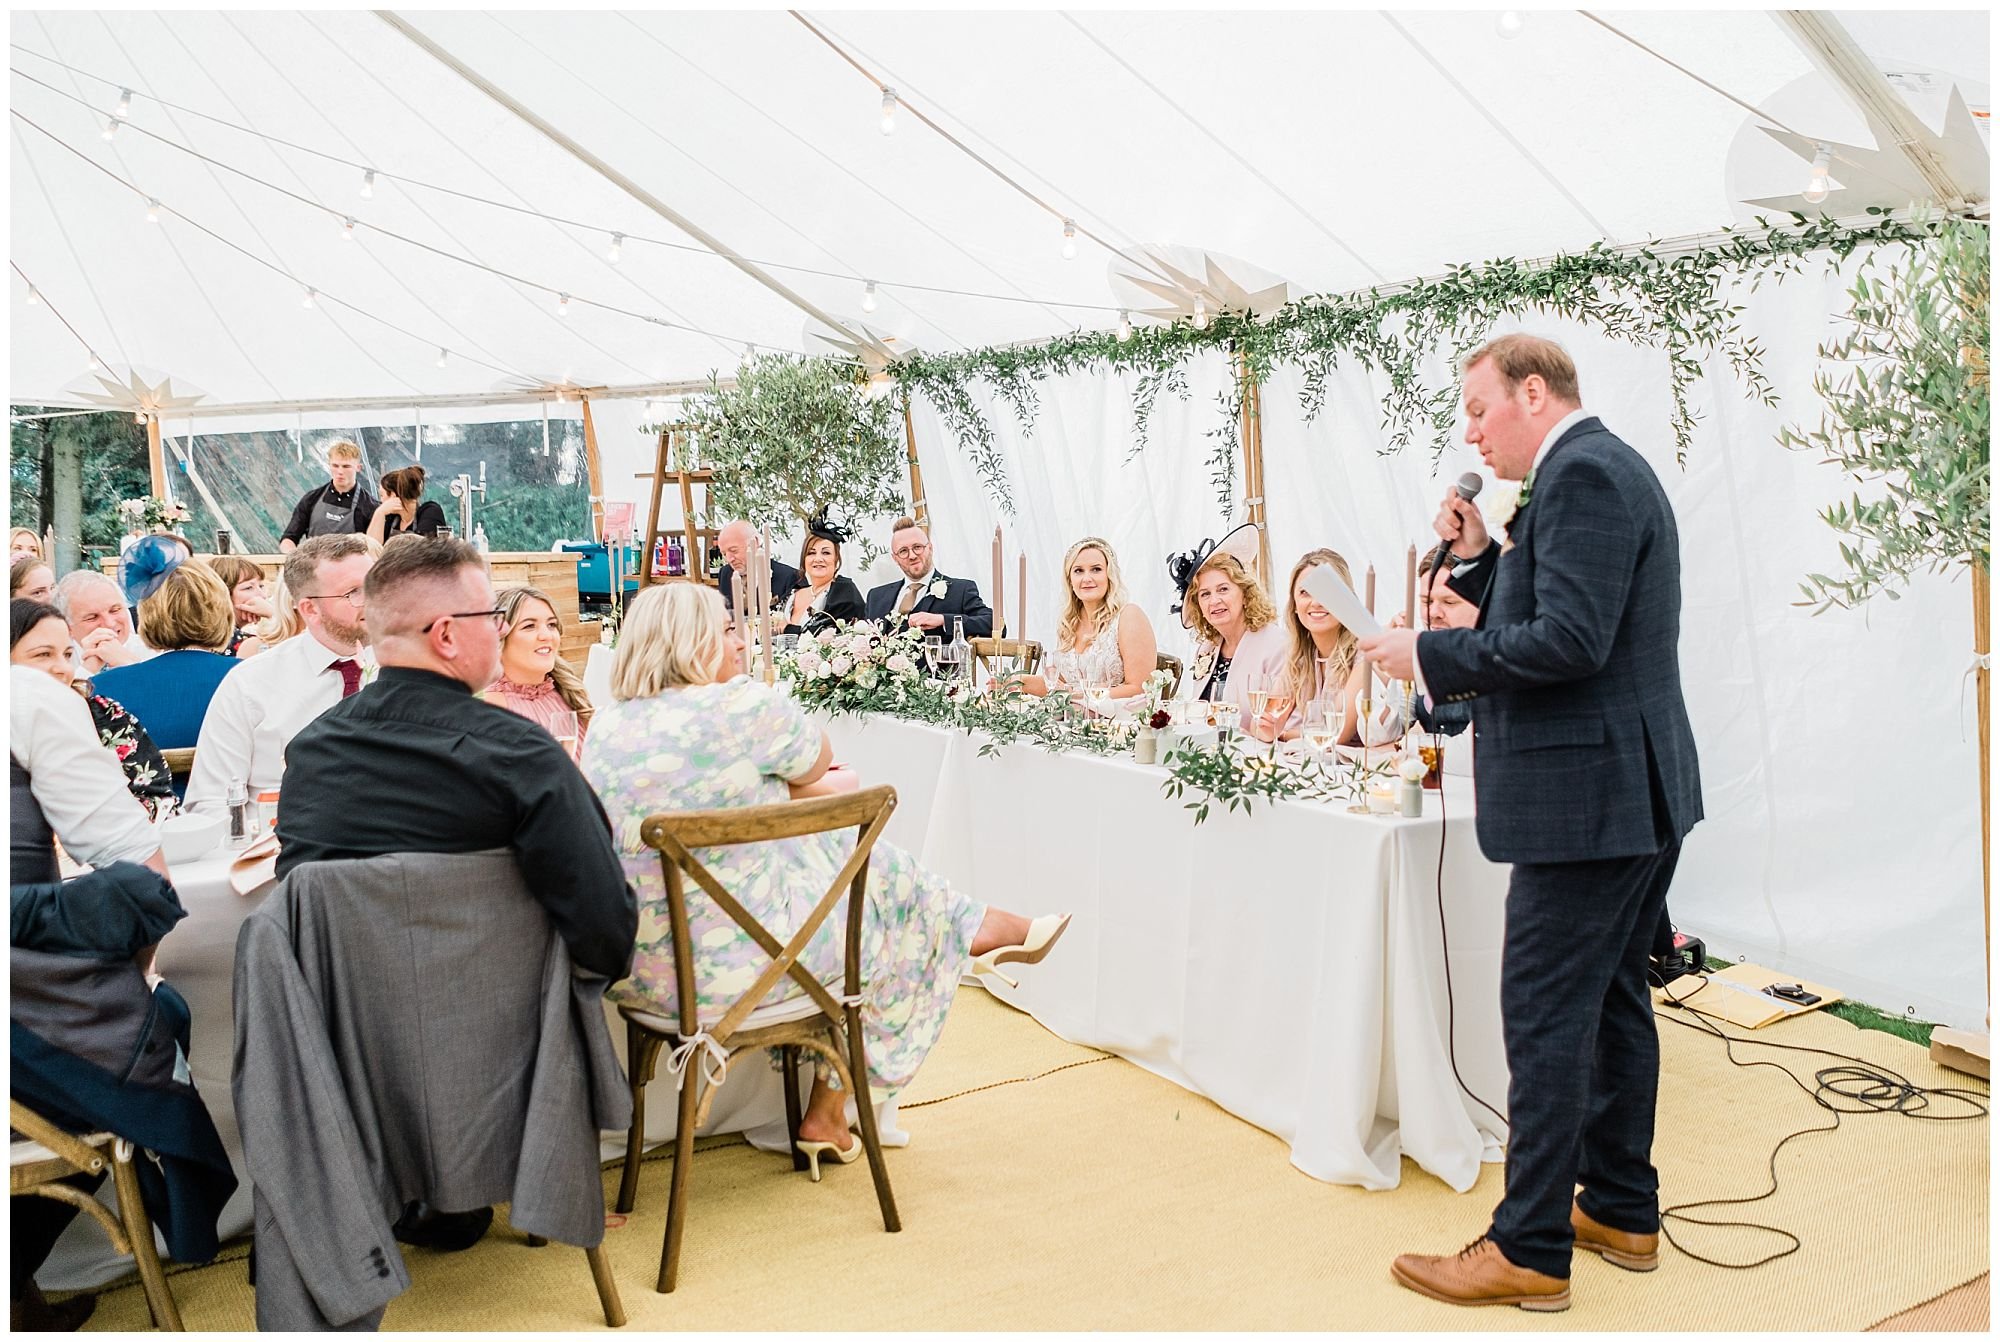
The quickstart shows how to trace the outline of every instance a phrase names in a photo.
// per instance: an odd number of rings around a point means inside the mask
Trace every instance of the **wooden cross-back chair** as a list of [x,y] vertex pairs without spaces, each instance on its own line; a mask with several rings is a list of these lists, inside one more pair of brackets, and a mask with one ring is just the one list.
[[[145,1208],[134,1162],[138,1154],[131,1143],[108,1132],[80,1135],[65,1132],[31,1108],[10,1097],[10,1127],[26,1139],[10,1142],[10,1196],[42,1196],[73,1205],[93,1217],[103,1227],[117,1252],[134,1258],[154,1326],[165,1331],[183,1331],[183,1325],[158,1257],[152,1222]],[[91,1195],[59,1181],[74,1175],[102,1173],[109,1164],[119,1205],[116,1215]]]
[[996,659],[1007,657],[1016,659],[1018,674],[1034,674],[1038,669],[1043,653],[1042,645],[1038,641],[997,637],[984,637],[967,640],[979,669],[990,682],[994,677],[994,663]]
[[[662,854],[680,1020],[621,1005],[628,1032],[628,1070],[632,1088],[633,1116],[616,1208],[628,1213],[634,1205],[644,1128],[644,1093],[663,1045],[674,1044],[669,1068],[679,1077],[678,1120],[662,1257],[656,1289],[664,1294],[676,1287],[695,1134],[714,1090],[735,1053],[777,1047],[783,1057],[788,1133],[796,1144],[801,1116],[796,1073],[801,1048],[826,1058],[855,1102],[862,1141],[887,1232],[901,1230],[868,1093],[860,1010],[863,915],[870,855],[898,801],[893,787],[879,786],[848,795],[745,807],[652,815],[642,824],[642,841]],[[692,850],[805,837],[849,828],[858,831],[854,850],[791,941],[782,944],[718,881]],[[688,911],[687,880],[691,880],[772,959],[749,989],[708,1025],[700,1017]],[[798,961],[844,895],[849,897],[841,999]],[[766,996],[788,976],[804,994],[763,1005]],[[709,1060],[720,1058],[717,1075],[708,1075]],[[794,1146],[794,1168],[807,1164]]]
[[1169,654],[1159,653],[1156,657],[1156,669],[1170,672],[1173,679],[1166,697],[1177,697],[1183,676],[1183,665],[1180,659]]
[[185,779],[191,775],[195,757],[195,747],[161,749],[163,760],[173,777]]

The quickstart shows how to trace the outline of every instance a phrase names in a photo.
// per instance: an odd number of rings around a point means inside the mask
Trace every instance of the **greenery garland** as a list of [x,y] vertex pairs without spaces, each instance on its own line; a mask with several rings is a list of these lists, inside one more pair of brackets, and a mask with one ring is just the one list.
[[[1363,293],[1302,298],[1263,318],[1218,313],[1201,329],[1188,322],[1134,329],[1124,340],[1114,331],[1080,331],[1032,346],[912,354],[894,367],[904,402],[919,394],[936,407],[1000,507],[1012,513],[1013,501],[996,435],[971,391],[980,382],[1009,404],[1025,432],[1032,432],[1041,380],[1089,370],[1134,375],[1134,454],[1145,448],[1151,412],[1162,390],[1187,399],[1186,364],[1199,353],[1230,356],[1260,386],[1280,364],[1302,370],[1301,405],[1309,421],[1323,409],[1331,374],[1342,360],[1354,360],[1389,379],[1382,420],[1393,453],[1427,433],[1434,455],[1446,449],[1456,414],[1456,385],[1432,385],[1424,369],[1434,355],[1449,354],[1452,362],[1486,339],[1496,321],[1513,312],[1536,311],[1592,324],[1614,338],[1663,350],[1669,359],[1677,456],[1684,464],[1696,420],[1687,393],[1701,372],[1701,356],[1721,351],[1756,399],[1774,405],[1777,396],[1762,369],[1763,349],[1740,328],[1741,307],[1728,303],[1724,284],[1739,275],[1796,273],[1807,255],[1825,251],[1843,259],[1860,246],[1919,243],[1937,234],[1937,221],[1903,222],[1871,208],[1875,221],[1858,227],[1794,213],[1791,225],[1734,233],[1715,245],[1664,257],[1651,248],[1615,249],[1602,243],[1537,264],[1508,259],[1454,267],[1441,277]],[[1209,463],[1223,508],[1230,511],[1246,382],[1235,376],[1220,395]]]

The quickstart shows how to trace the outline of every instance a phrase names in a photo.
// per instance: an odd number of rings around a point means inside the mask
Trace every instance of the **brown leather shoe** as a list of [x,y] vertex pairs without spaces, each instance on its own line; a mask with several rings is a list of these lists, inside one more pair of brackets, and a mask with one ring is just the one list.
[[1491,1240],[1483,1236],[1455,1255],[1401,1255],[1392,1264],[1392,1276],[1399,1284],[1429,1298],[1458,1305],[1515,1305],[1525,1310],[1556,1313],[1570,1308],[1569,1281],[1514,1265]]
[[1650,1272],[1659,1266],[1659,1233],[1637,1234],[1620,1231],[1604,1225],[1588,1215],[1573,1201],[1571,1223],[1576,1236],[1574,1248],[1599,1254],[1606,1261],[1629,1271]]

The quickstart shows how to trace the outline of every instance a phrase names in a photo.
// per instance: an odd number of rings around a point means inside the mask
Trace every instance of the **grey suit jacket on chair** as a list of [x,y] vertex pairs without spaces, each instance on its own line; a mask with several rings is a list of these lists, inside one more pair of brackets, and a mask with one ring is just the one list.
[[1682,696],[1678,652],[1681,600],[1677,531],[1669,501],[1650,465],[1593,417],[1571,426],[1536,467],[1528,500],[1509,526],[1510,548],[1492,545],[1480,561],[1491,575],[1476,629],[1430,631],[1418,639],[1418,655],[1428,691],[1438,703],[1471,702],[1476,739],[1477,827],[1483,850],[1496,862],[1568,862],[1649,854],[1684,836],[1703,815],[1696,750]]
[[600,1006],[606,980],[580,975],[508,851],[450,855],[412,854],[304,865],[289,874],[242,925],[234,974],[235,1051],[232,1081],[246,1167],[253,1183],[259,1328],[376,1328],[384,1306],[410,1283],[390,1227],[403,1205],[420,1198],[447,1212],[508,1202],[514,1229],[587,1248],[604,1234],[598,1131],[628,1126],[631,1098]]

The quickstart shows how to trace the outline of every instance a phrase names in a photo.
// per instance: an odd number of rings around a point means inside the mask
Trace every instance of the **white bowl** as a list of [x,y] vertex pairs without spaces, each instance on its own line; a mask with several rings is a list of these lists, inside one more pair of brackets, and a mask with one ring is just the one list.
[[170,863],[191,862],[206,856],[218,846],[223,836],[224,822],[218,815],[185,814],[170,817],[156,825],[165,859]]

